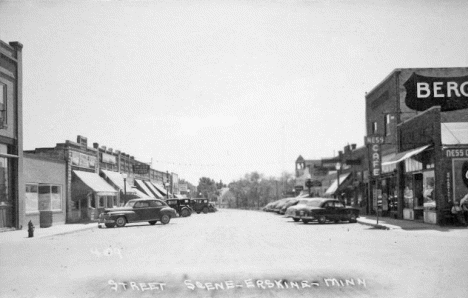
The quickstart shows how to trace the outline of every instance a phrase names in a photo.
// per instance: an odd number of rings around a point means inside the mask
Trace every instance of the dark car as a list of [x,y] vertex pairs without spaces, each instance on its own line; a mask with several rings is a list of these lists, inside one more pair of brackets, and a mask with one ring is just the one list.
[[192,199],[191,202],[191,206],[194,211],[198,214],[202,212],[206,214],[207,213],[209,212],[209,203],[208,199]]
[[297,204],[293,210],[293,218],[295,221],[302,220],[305,224],[314,221],[318,221],[318,223],[323,224],[328,221],[332,221],[336,223],[342,221],[348,221],[351,223],[356,223],[359,216],[359,209],[344,206],[340,201],[335,199],[316,198],[310,200],[304,204]]
[[283,206],[283,205],[288,199],[292,199],[290,198],[284,198],[279,200],[278,200],[274,202],[271,206],[270,210],[272,211],[270,212],[274,212],[279,213],[280,208],[282,208],[279,206]]
[[110,228],[115,226],[119,227],[123,227],[128,223],[148,221],[152,226],[159,221],[163,224],[168,224],[171,218],[176,217],[177,215],[176,211],[170,207],[163,201],[156,199],[134,199],[129,201],[122,207],[105,209],[105,211],[99,215],[99,221],[98,226],[101,227],[103,223],[106,227]]
[[176,210],[178,214],[182,217],[187,217],[191,215],[193,211],[193,210],[190,206],[190,199],[169,199],[165,201],[170,207]]

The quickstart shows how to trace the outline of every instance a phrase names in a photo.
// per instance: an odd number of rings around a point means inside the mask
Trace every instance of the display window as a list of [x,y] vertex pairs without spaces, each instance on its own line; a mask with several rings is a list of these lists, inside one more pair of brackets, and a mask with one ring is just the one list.
[[26,184],[25,195],[26,200],[25,201],[25,208],[27,213],[36,212],[40,211],[39,210],[39,202],[38,185],[36,184]]
[[436,201],[434,197],[435,191],[434,193],[435,181],[435,172],[433,171],[427,171],[423,172],[423,196],[424,202],[423,204],[425,209],[431,209],[435,210],[436,205]]
[[414,207],[413,200],[413,175],[409,174],[408,174],[406,175],[405,176],[405,180],[404,199],[404,208],[408,208],[411,209]]
[[62,187],[58,185],[39,184],[38,189],[38,207],[39,211],[62,211]]

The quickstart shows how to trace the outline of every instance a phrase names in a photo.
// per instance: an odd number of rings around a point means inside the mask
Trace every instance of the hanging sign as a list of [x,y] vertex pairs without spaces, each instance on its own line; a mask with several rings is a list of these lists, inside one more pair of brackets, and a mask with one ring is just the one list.
[[370,166],[371,171],[370,173],[372,177],[379,177],[381,173],[381,144],[385,143],[385,138],[382,136],[376,135],[373,135],[365,137],[365,142],[367,146],[368,150]]
[[423,111],[434,106],[441,106],[441,111],[450,111],[468,108],[468,76],[456,77],[427,77],[413,73],[409,79],[403,84],[407,92],[405,100],[406,105],[410,108],[417,111]]

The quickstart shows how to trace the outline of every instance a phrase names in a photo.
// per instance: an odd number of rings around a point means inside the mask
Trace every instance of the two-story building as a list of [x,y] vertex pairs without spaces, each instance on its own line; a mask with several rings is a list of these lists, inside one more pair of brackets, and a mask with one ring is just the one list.
[[23,82],[22,69],[22,44],[18,42],[14,42],[6,43],[0,40],[0,230],[15,229],[21,229],[24,224],[25,217],[24,200],[25,192],[23,178],[23,135],[22,86]]

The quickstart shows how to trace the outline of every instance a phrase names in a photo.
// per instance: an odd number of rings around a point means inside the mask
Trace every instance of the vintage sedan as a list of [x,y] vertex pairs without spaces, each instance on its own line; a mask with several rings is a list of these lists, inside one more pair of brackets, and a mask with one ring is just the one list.
[[190,203],[190,199],[169,199],[165,201],[171,208],[175,209],[178,214],[182,217],[186,217],[190,216],[193,212],[193,210],[190,206],[191,202]]
[[105,211],[99,215],[99,220],[98,227],[102,228],[102,224],[109,228],[116,226],[119,227],[123,227],[128,223],[149,221],[149,224],[153,225],[160,221],[163,225],[168,224],[173,217],[177,217],[178,215],[175,210],[167,205],[164,201],[156,199],[146,199],[134,199],[129,201],[122,207],[105,209]]
[[348,221],[351,223],[356,223],[359,216],[359,209],[344,206],[340,201],[335,199],[330,199],[320,198],[318,199],[312,199],[305,204],[300,205],[298,204],[294,210],[294,214],[293,219],[296,221],[302,220],[306,224],[313,221],[318,221],[318,223],[323,224],[329,221],[337,223],[341,221]]
[[292,218],[293,218],[293,220],[297,222],[301,220],[300,219],[296,214],[296,210],[299,210],[305,208],[310,204],[315,204],[310,202],[312,202],[315,200],[317,200],[317,198],[314,199],[310,198],[302,198],[298,200],[297,204],[291,206],[286,209],[285,213],[285,217]]

